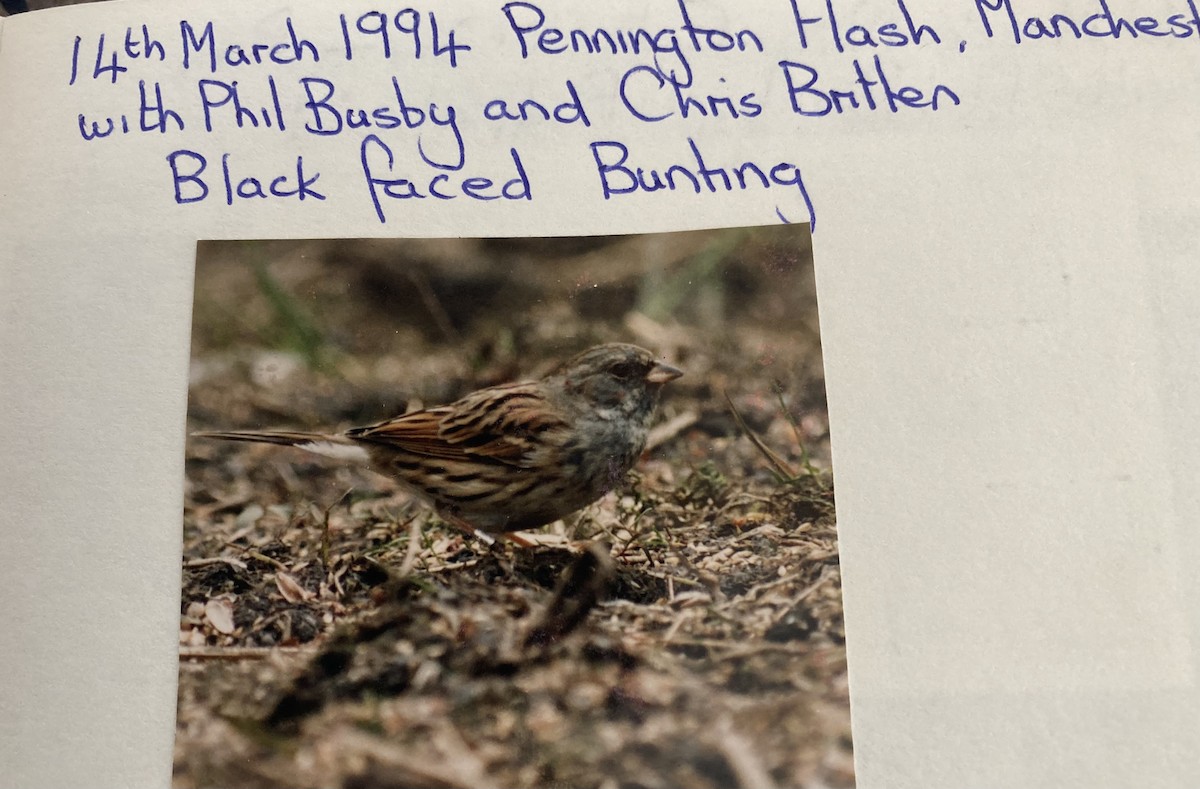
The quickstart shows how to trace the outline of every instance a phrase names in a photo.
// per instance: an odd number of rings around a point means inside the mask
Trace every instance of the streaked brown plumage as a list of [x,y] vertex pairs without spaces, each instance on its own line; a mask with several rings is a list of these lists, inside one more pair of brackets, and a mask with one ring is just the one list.
[[584,351],[541,380],[500,385],[476,391],[450,404],[417,411],[337,435],[279,431],[224,431],[197,433],[196,436],[289,445],[322,454],[367,460],[378,470],[391,475],[433,503],[438,512],[458,525],[493,533],[504,533],[543,526],[588,505],[621,482],[644,448],[651,419],[662,386],[683,372],[654,358],[650,351],[628,344],[606,344]]

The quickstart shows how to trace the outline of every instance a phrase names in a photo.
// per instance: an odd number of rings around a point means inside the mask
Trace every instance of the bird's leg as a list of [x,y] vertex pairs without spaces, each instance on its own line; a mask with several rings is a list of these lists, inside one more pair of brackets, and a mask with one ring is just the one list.
[[[489,547],[494,547],[497,542],[496,538],[480,530],[461,517],[448,512],[440,512],[441,517],[449,523],[467,534],[479,540]],[[530,548],[535,547],[538,544],[523,537],[517,532],[504,532],[499,536],[503,539],[523,548]]]
[[478,529],[465,520],[451,513],[442,511],[438,514],[446,521],[460,530],[484,543],[488,548],[493,547],[496,543],[496,539],[490,535]]

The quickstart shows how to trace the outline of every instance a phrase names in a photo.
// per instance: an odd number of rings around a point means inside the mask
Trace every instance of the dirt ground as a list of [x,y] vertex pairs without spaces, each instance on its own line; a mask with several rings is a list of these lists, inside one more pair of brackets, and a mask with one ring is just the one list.
[[191,438],[187,450],[175,787],[848,787],[854,784],[844,632],[825,401],[809,239],[803,227],[588,239],[203,243],[198,256],[188,428],[342,429],[452,399],[481,386],[540,375],[579,349],[604,341],[634,341],[686,370],[665,392],[650,446],[622,489],[557,524],[527,534],[536,547],[488,546],[447,525],[385,476],[287,448]]

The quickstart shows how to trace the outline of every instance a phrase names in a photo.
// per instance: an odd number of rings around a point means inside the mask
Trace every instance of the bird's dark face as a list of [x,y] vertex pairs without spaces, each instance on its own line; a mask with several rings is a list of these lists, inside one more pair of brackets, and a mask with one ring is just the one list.
[[636,346],[625,344],[608,344],[592,348],[578,355],[564,365],[553,377],[562,377],[564,386],[568,391],[580,393],[597,412],[613,412],[635,420],[649,420],[662,386],[683,374],[681,370],[655,359],[649,351]]

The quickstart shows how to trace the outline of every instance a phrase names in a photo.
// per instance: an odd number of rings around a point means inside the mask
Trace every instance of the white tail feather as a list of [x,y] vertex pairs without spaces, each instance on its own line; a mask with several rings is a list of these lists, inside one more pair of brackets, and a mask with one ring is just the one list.
[[297,448],[319,455],[335,459],[361,463],[369,462],[369,454],[362,446],[330,441],[311,441],[295,444]]
[[322,456],[340,460],[362,463],[369,463],[370,455],[364,447],[348,437],[301,432],[279,431],[201,431],[192,434],[194,437],[247,442],[266,443],[297,448]]

